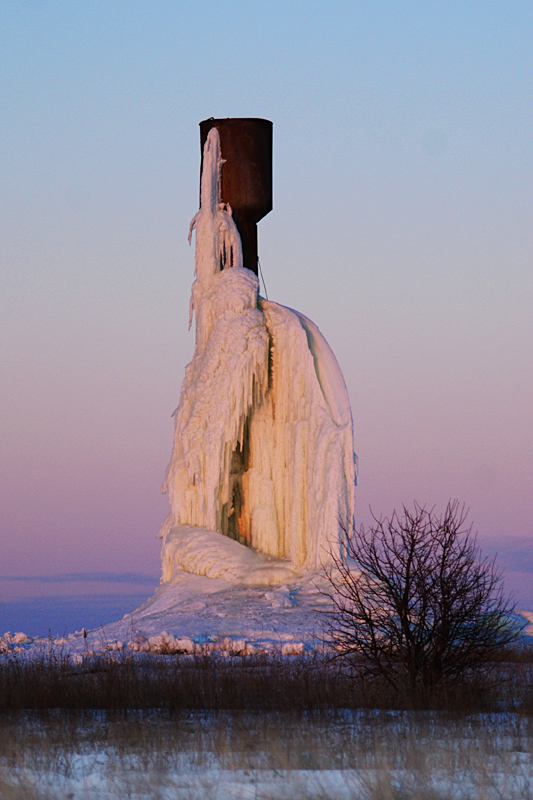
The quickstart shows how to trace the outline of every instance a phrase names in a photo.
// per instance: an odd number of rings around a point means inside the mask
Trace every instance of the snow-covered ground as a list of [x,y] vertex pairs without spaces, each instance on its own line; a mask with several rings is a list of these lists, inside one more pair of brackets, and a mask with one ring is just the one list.
[[526,800],[533,796],[533,735],[529,721],[512,714],[457,716],[434,713],[360,711],[318,716],[286,714],[189,714],[171,720],[156,713],[133,715],[126,721],[100,714],[77,717],[59,713],[43,718],[36,714],[21,714],[0,722],[0,797],[30,800],[113,800],[117,798],[173,800],[281,800],[299,798],[327,800],[393,800]]
[[[30,638],[20,631],[0,638],[0,650],[33,653],[52,646],[74,656],[114,649],[132,652],[203,652],[216,651],[224,653],[246,652],[251,653],[280,649],[286,654],[296,654],[321,646],[322,630],[329,601],[325,593],[329,590],[327,581],[316,572],[293,573],[287,582],[276,586],[230,582],[223,577],[209,577],[178,570],[170,582],[161,584],[150,599],[139,608],[118,621],[86,633],[86,639],[81,631],[73,632],[64,637],[57,637],[51,642],[45,637]],[[533,637],[533,612],[523,611],[517,613],[520,621],[525,623],[524,636]],[[240,545],[245,554],[249,550]]]
[[[170,582],[162,584],[147,602],[121,620],[87,633],[86,639],[81,631],[54,640],[64,652],[83,653],[88,649],[96,652],[109,648],[158,651],[164,643],[164,650],[206,650],[210,649],[253,652],[279,646],[284,647],[285,652],[300,652],[315,645],[320,637],[321,617],[319,610],[327,607],[328,599],[320,593],[328,588],[326,582],[314,572],[292,575],[288,582],[275,586],[228,582],[222,577],[208,577],[178,570]],[[0,649],[22,647],[29,650],[49,644],[46,638],[29,639],[21,634],[0,639]],[[239,545],[246,555],[249,549]]]

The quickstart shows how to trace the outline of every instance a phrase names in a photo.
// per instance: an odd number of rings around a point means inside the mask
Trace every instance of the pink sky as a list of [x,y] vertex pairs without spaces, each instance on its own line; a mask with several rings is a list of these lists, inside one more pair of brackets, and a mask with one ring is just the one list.
[[[333,3],[327,18],[299,3],[263,11],[242,2],[206,20],[198,8],[177,16],[174,4],[118,3],[97,10],[60,2],[4,6],[0,12],[5,141],[0,215],[2,360],[1,573],[13,576],[103,569],[158,573],[159,545],[154,538],[167,509],[159,491],[172,444],[173,420],[184,368],[193,350],[193,334],[186,331],[194,255],[186,243],[188,223],[198,207],[199,121],[209,116],[264,116],[274,121],[274,211],[259,225],[259,252],[270,298],[301,311],[316,322],[337,354],[351,397],[359,466],[358,521],[413,501],[443,506],[451,496],[466,502],[479,534],[494,540],[533,536],[532,202],[531,97],[531,8],[470,10],[430,8],[419,2],[400,16],[391,2],[364,11],[349,3]],[[242,51],[226,46],[236,31],[261,30],[264,47],[256,49],[244,34]]]

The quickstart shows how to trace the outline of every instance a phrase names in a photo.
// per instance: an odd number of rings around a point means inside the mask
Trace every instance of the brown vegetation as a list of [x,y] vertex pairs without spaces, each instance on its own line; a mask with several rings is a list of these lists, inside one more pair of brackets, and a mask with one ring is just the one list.
[[517,710],[533,714],[533,649],[523,648],[487,665],[483,674],[465,675],[444,691],[418,692],[414,697],[407,687],[395,688],[380,676],[367,675],[360,660],[349,666],[320,655],[284,656],[279,654],[231,657],[174,655],[164,656],[110,653],[99,656],[89,656],[80,664],[73,664],[70,657],[49,653],[36,658],[15,655],[5,656],[0,660],[0,712],[27,709],[43,710],[56,708],[77,710],[92,709],[125,710],[158,709],[176,711],[187,709],[249,711],[290,711],[319,713],[337,709],[456,709],[462,711]]

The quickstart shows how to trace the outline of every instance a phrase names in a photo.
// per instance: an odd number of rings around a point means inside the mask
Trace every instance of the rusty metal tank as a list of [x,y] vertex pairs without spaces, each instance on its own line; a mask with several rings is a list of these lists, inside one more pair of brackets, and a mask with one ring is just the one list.
[[234,218],[242,240],[244,266],[258,274],[257,223],[273,208],[272,189],[272,158],[273,126],[271,121],[258,118],[235,118],[217,119],[211,118],[200,122],[200,140],[202,157],[201,174],[203,166],[203,148],[210,129],[214,126],[219,130],[221,155],[225,162],[222,167],[221,176],[221,200],[231,205]]

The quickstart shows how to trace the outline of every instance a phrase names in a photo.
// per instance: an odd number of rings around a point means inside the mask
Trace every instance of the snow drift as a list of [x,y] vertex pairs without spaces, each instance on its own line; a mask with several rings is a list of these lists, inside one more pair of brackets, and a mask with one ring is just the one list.
[[[257,275],[242,266],[241,241],[229,206],[220,202],[220,172],[222,164],[218,130],[210,130],[204,149],[200,209],[190,225],[196,232],[196,278],[192,287],[191,316],[196,316],[196,343],[193,359],[187,367],[175,419],[174,447],[162,490],[169,493],[170,513],[161,530],[163,541],[163,580],[170,580],[175,567],[203,575],[226,576],[231,582],[257,579],[261,583],[285,581],[288,569],[318,568],[339,550],[341,526],[352,524],[354,509],[355,466],[351,412],[345,383],[333,353],[317,327],[302,314],[260,297]],[[268,568],[256,558],[263,554],[270,557]],[[230,548],[224,536],[236,541]],[[274,568],[273,559],[280,559],[279,569]],[[218,543],[220,554],[216,568]]]

